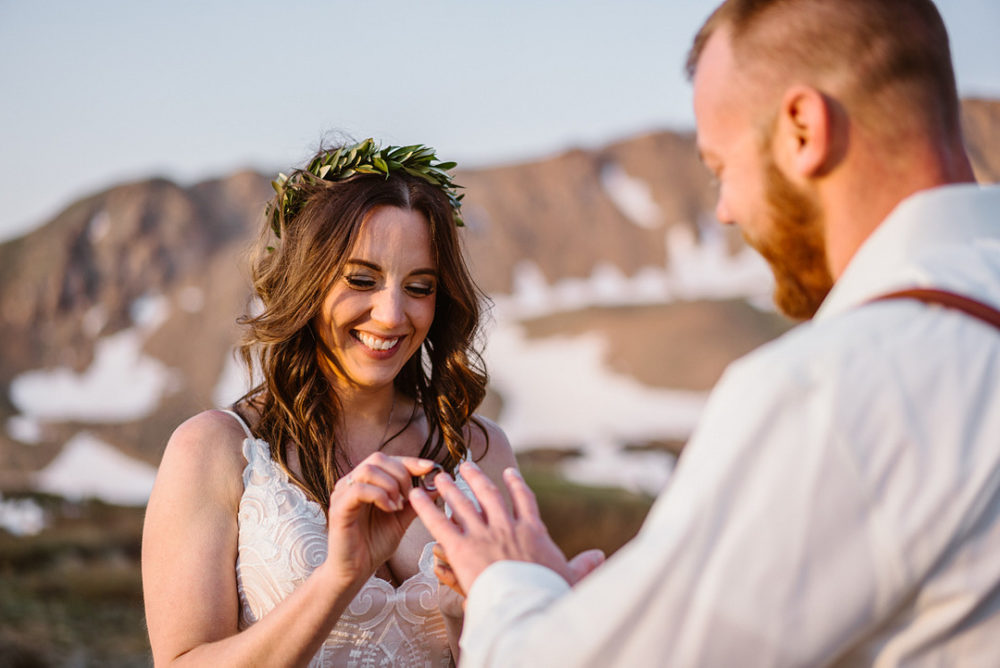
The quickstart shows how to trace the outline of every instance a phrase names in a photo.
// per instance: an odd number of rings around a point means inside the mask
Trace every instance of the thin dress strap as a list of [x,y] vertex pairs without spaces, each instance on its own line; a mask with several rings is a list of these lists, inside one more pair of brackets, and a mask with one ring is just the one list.
[[226,409],[219,409],[223,412],[228,414],[238,421],[241,426],[246,434],[247,438],[253,439],[254,437],[249,427],[246,423],[241,416],[234,411]]

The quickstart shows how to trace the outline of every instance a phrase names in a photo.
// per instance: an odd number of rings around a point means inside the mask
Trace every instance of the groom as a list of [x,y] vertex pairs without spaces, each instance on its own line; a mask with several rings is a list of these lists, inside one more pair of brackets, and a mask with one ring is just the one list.
[[[424,523],[439,542],[467,596],[462,666],[574,666],[997,665],[1000,639],[1000,328],[988,324],[1000,302],[1000,188],[977,187],[964,148],[947,36],[939,14],[929,0],[728,0],[711,16],[696,37],[687,66],[693,81],[699,151],[720,184],[716,215],[723,224],[735,224],[774,269],[777,305],[789,315],[812,320],[730,366],[714,391],[677,469],[636,538],[582,581],[579,561],[572,568],[544,531],[531,491],[513,470],[504,474],[515,512],[509,513],[497,489],[470,464],[461,469],[483,507],[478,512],[443,474],[436,484],[455,514],[447,520],[419,488],[409,497]],[[912,286],[945,290],[887,299],[883,296]]]

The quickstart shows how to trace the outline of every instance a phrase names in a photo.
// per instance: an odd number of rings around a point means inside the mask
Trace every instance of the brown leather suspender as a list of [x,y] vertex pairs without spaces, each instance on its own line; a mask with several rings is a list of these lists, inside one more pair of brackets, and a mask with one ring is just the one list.
[[902,298],[909,298],[932,304],[938,304],[950,308],[958,310],[1000,329],[1000,311],[977,300],[959,294],[944,290],[932,288],[911,288],[882,295],[871,300],[873,302]]

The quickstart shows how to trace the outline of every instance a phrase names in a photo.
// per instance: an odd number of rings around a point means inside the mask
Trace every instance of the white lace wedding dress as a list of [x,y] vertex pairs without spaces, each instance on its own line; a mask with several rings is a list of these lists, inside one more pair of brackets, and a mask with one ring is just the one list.
[[[239,628],[245,629],[265,615],[296,589],[327,556],[326,511],[293,483],[271,458],[268,442],[253,437],[246,425],[235,413],[230,413],[240,421],[248,436],[243,443],[243,453],[248,463],[243,473],[244,491],[239,508],[239,531],[236,570],[240,607]],[[419,572],[397,587],[373,575],[350,604],[311,663],[310,667],[348,666],[361,668],[390,667],[442,668],[453,665],[443,617],[438,610],[438,582],[433,573],[433,557],[428,543],[420,559]]]

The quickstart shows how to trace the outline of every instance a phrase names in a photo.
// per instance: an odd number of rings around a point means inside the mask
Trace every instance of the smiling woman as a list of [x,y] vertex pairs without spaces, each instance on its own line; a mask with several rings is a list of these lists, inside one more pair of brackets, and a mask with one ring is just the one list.
[[479,326],[479,296],[459,248],[460,202],[448,172],[454,163],[437,163],[433,150],[420,146],[380,148],[368,140],[356,145],[320,151],[306,167],[278,179],[253,264],[254,289],[264,309],[240,320],[247,327],[240,353],[263,380],[228,411],[207,411],[183,423],[169,440],[148,508],[143,547],[143,581],[151,645],[158,666],[182,659],[212,664],[449,666],[455,661],[462,618],[461,595],[439,584],[430,537],[405,499],[414,481],[436,468],[453,472],[460,461],[474,460],[494,478],[515,462],[506,438],[495,425],[473,414],[485,394],[486,374],[474,344]]

